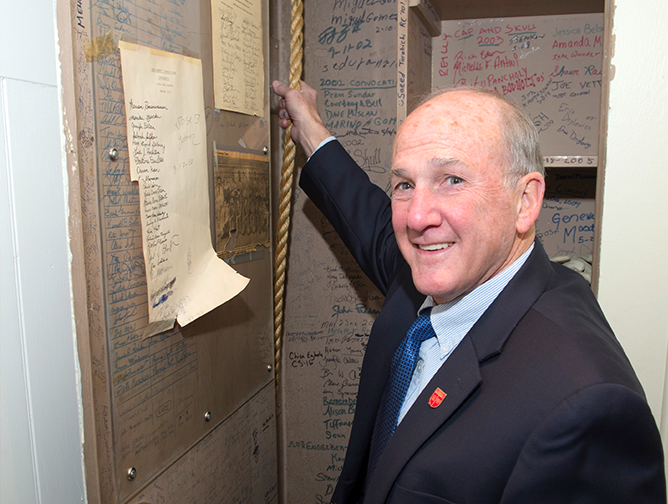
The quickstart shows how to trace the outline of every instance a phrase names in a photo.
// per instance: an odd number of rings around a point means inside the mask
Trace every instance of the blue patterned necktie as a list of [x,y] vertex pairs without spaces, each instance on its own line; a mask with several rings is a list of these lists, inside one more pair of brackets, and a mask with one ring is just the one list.
[[405,338],[394,354],[391,365],[390,375],[387,386],[383,395],[376,419],[371,444],[366,482],[368,483],[375,469],[379,459],[396,427],[399,414],[412,378],[413,372],[419,357],[421,343],[430,338],[436,336],[430,320],[431,307],[422,311],[409,329]]

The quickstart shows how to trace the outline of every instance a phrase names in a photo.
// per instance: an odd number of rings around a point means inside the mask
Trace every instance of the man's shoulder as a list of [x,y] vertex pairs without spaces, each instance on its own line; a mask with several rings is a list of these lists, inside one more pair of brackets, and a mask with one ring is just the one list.
[[622,384],[629,387],[642,395],[642,388],[628,359],[606,318],[589,285],[580,275],[557,264],[553,264],[555,274],[551,279],[546,290],[534,304],[529,312],[518,327],[518,332],[528,329],[543,357],[552,361],[560,360],[564,369],[573,376],[582,379],[587,376],[587,380]]
[[560,326],[565,330],[570,331],[581,327],[583,323],[588,320],[596,324],[596,328],[605,332],[613,333],[590,286],[581,275],[559,264],[551,262],[550,265],[553,271],[545,290],[532,307],[537,311]]

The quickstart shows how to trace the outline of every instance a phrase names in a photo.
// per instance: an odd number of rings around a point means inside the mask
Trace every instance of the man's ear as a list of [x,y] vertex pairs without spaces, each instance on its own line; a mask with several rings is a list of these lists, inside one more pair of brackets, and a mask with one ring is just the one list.
[[545,181],[543,176],[537,172],[532,172],[522,177],[518,182],[516,187],[519,193],[518,206],[518,212],[516,224],[516,230],[519,234],[523,234],[529,231],[538,217],[541,209],[545,188]]

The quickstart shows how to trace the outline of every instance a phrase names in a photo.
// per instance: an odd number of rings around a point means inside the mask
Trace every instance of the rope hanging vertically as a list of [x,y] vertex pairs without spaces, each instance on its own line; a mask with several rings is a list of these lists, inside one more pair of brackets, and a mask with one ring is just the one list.
[[[286,277],[287,248],[292,196],[293,178],[295,155],[295,145],[291,137],[291,124],[285,129],[283,164],[281,174],[279,206],[279,214],[277,228],[277,242],[275,254],[274,273],[274,336],[275,352],[274,363],[277,391],[279,386],[280,367],[282,340],[285,283]],[[303,0],[292,0],[291,7],[290,71],[289,78],[289,87],[296,89],[300,89],[302,69],[303,47]]]

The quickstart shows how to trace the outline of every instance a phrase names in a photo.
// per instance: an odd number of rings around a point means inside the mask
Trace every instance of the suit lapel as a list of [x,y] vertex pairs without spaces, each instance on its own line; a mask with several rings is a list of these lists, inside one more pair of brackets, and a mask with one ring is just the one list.
[[471,329],[469,333],[480,362],[500,353],[512,331],[519,322],[545,291],[551,277],[554,273],[549,260],[541,244],[536,240],[533,252],[522,267]]
[[[379,504],[385,502],[398,475],[409,460],[415,453],[441,425],[446,422],[478,387],[481,380],[476,352],[469,338],[465,338],[448,359],[448,366],[442,366],[408,412],[389,441],[379,461],[364,500],[365,504]],[[447,394],[438,407],[432,408],[429,404],[429,399],[436,387]]]
[[[476,323],[425,388],[394,433],[380,459],[365,496],[364,504],[380,504],[385,502],[397,477],[411,458],[419,449],[459,408],[481,384],[480,363],[491,357],[500,353],[512,330],[545,290],[552,272],[549,261],[540,243],[536,242],[535,249],[521,269]],[[440,388],[446,395],[439,406],[434,408],[429,405],[430,397],[436,388]]]

